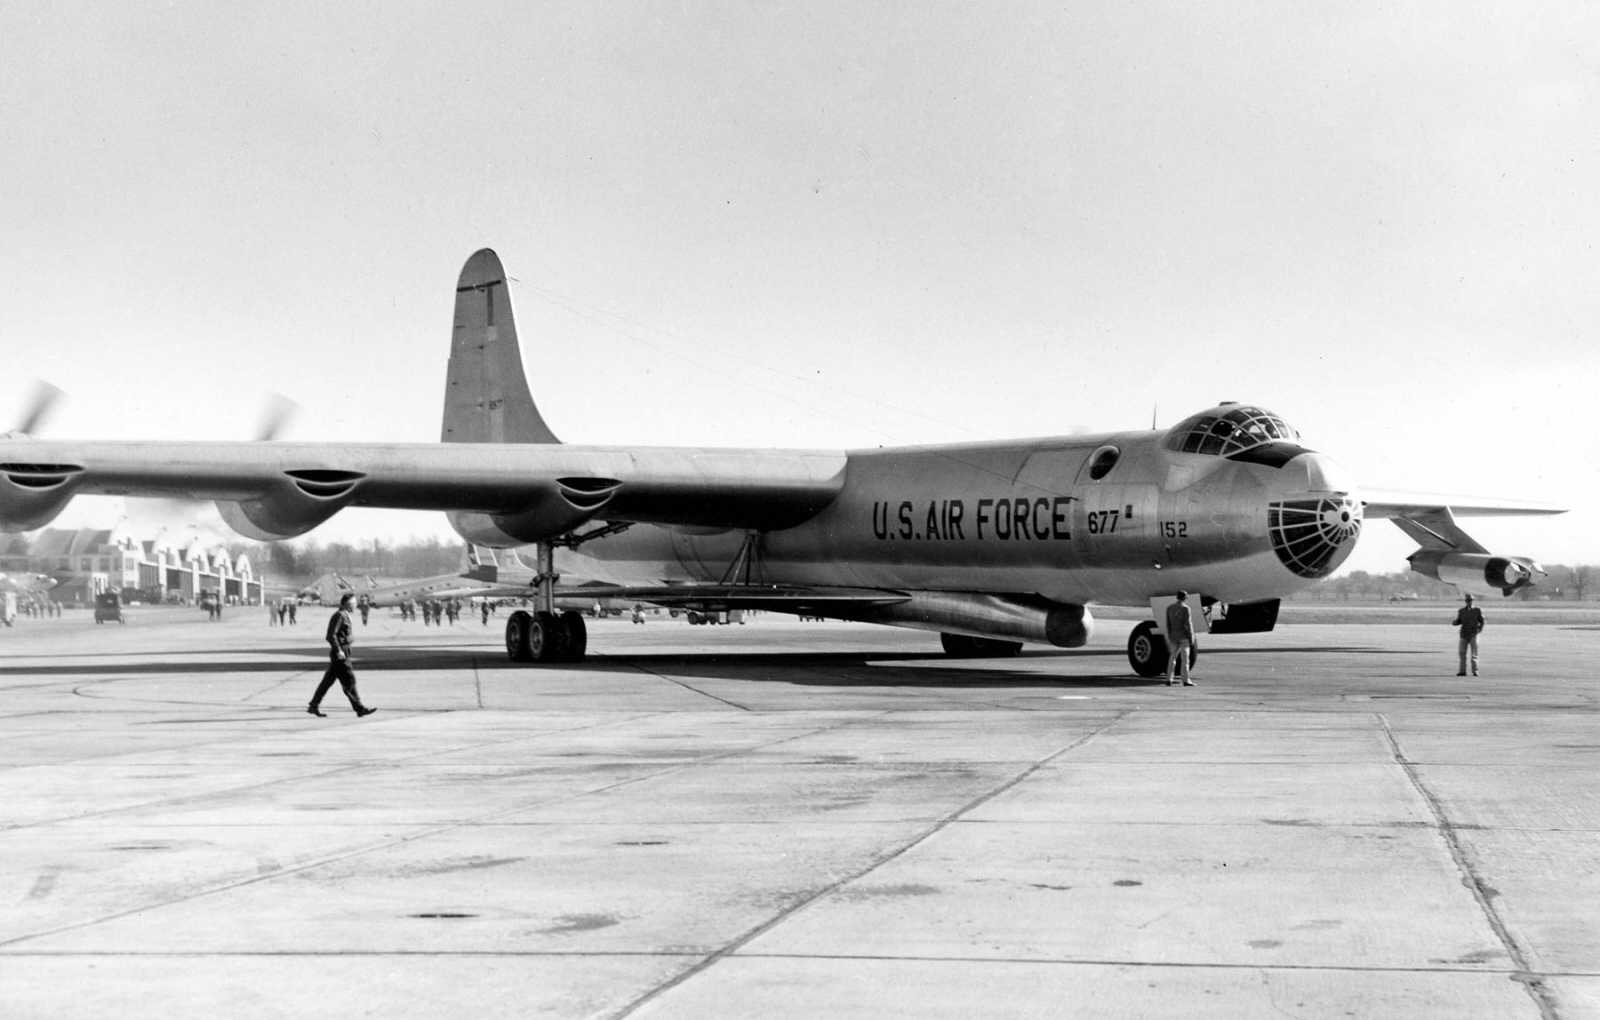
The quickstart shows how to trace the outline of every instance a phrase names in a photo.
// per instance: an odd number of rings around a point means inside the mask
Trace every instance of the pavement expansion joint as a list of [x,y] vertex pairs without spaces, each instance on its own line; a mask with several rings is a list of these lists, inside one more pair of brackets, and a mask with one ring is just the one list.
[[1054,761],[1088,743],[1130,714],[1131,710],[1121,712],[1040,759],[952,811],[892,849],[877,855],[863,867],[796,900],[765,921],[753,927],[688,969],[650,990],[614,1014],[618,1018],[629,1016],[654,999],[709,969],[719,961],[737,954],[741,948],[816,902],[901,857],[974,810],[1013,788]]
[[1541,974],[1533,970],[1524,951],[1495,906],[1492,890],[1476,871],[1470,856],[1438,795],[1429,789],[1414,763],[1408,758],[1387,716],[1380,713],[1377,717],[1392,751],[1394,762],[1401,767],[1413,787],[1426,804],[1435,821],[1436,826],[1462,878],[1462,883],[1471,893],[1486,921],[1514,966],[1511,973],[1524,987],[1544,1018],[1555,1019],[1559,1013]]

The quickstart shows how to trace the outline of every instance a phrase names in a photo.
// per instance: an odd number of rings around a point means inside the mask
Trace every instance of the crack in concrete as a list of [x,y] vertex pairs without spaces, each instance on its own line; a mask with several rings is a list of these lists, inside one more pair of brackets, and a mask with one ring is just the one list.
[[693,693],[744,712],[753,711],[750,707],[715,695],[663,673],[630,663],[631,668],[639,673],[669,682]]
[[906,854],[966,815],[1018,785],[1060,757],[1083,746],[1137,710],[1126,709],[1050,754],[1031,763],[1028,767],[945,815],[900,845],[871,859],[865,866],[823,887],[787,906],[771,917],[740,935],[678,974],[646,992],[609,1015],[616,1020],[630,1016],[646,1004],[697,976],[811,905]]
[[1486,921],[1513,965],[1512,978],[1522,984],[1544,1020],[1558,1020],[1559,1013],[1545,983],[1546,975],[1533,969],[1525,953],[1494,904],[1495,892],[1477,873],[1456,826],[1449,818],[1442,801],[1424,782],[1414,762],[1407,757],[1386,715],[1378,713],[1376,717],[1390,746],[1394,762],[1401,767],[1413,788],[1424,801],[1435,820],[1436,826],[1465,885],[1471,893]]

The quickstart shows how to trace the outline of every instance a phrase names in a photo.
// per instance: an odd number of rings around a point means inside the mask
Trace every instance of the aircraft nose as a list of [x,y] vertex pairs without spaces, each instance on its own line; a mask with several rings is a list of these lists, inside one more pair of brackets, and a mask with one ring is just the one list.
[[1309,451],[1294,458],[1285,467],[1280,488],[1281,497],[1270,502],[1268,509],[1269,532],[1274,550],[1283,565],[1296,574],[1308,578],[1323,578],[1332,573],[1354,550],[1362,526],[1362,504],[1352,490],[1343,472],[1329,457]]

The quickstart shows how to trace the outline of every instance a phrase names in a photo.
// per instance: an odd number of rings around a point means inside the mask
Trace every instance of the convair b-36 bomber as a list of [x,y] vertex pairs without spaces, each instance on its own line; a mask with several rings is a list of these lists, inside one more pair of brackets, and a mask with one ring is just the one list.
[[581,616],[554,607],[561,571],[615,584],[584,593],[712,612],[743,608],[904,626],[938,632],[948,654],[967,657],[1013,655],[1028,641],[1073,649],[1090,640],[1093,604],[1149,607],[1153,618],[1135,627],[1127,643],[1131,665],[1146,677],[1166,668],[1162,607],[1181,589],[1199,595],[1201,629],[1230,633],[1270,631],[1282,598],[1329,576],[1352,552],[1367,520],[1388,517],[1420,545],[1409,561],[1417,572],[1473,591],[1511,593],[1534,582],[1542,570],[1528,557],[1492,555],[1458,527],[1457,516],[1550,513],[1548,507],[1363,494],[1280,417],[1263,408],[1229,402],[1197,412],[1168,429],[1069,437],[849,451],[585,446],[561,443],[542,418],[528,390],[504,269],[494,251],[482,250],[468,258],[458,281],[440,444],[65,441],[13,433],[0,439],[0,530],[32,530],[52,520],[76,493],[213,500],[236,532],[265,541],[301,536],[349,505],[442,511],[465,541],[497,548],[531,545],[537,552],[531,611],[513,612],[506,627],[507,653],[517,661],[573,661],[584,657],[588,639]]

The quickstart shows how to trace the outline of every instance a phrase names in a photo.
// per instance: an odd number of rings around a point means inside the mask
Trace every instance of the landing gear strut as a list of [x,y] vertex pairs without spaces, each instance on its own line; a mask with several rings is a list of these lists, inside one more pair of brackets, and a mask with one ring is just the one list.
[[506,646],[509,659],[518,662],[577,662],[585,657],[587,645],[586,625],[580,613],[574,611],[556,612],[554,605],[554,586],[559,577],[554,570],[553,559],[554,543],[542,542],[537,545],[537,572],[534,579],[536,610],[531,613],[525,610],[517,610],[508,617],[506,628]]

